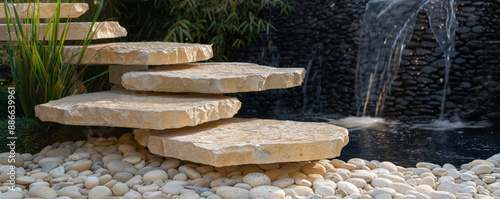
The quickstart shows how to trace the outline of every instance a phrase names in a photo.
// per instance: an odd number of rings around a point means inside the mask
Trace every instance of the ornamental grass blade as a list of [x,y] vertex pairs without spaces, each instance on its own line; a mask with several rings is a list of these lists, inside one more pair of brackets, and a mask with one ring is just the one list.
[[[40,32],[40,4],[38,0],[35,7],[23,23],[16,11],[15,6],[12,6],[14,17],[7,15],[6,18],[9,35],[8,49],[11,61],[11,69],[12,73],[20,99],[24,114],[28,116],[35,116],[34,110],[34,106],[64,97],[72,94],[76,90],[75,83],[81,74],[74,78],[86,48],[90,43],[94,35],[93,29],[98,15],[102,9],[103,2],[102,0],[85,39],[82,43],[83,49],[78,52],[72,52],[69,58],[76,61],[65,63],[65,59],[68,55],[64,52],[64,43],[68,34],[71,17],[67,16],[62,32],[59,30],[61,22],[60,16],[61,12],[61,0],[57,0],[54,13],[48,21],[45,29]],[[4,9],[7,13],[11,13],[7,0],[5,0]],[[11,35],[11,23],[14,30],[15,36]],[[11,0],[10,4],[14,5]]]

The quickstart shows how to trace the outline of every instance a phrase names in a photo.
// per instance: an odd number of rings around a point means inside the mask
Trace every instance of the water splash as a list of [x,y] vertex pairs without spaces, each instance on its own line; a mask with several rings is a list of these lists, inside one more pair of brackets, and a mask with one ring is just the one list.
[[456,25],[454,5],[454,0],[373,0],[368,3],[360,32],[360,41],[357,64],[356,75],[356,95],[358,107],[358,116],[365,116],[370,113],[376,117],[381,116],[384,108],[384,103],[387,95],[390,95],[390,88],[398,72],[402,54],[405,47],[410,40],[417,17],[420,10],[425,9],[429,17],[429,22],[437,41],[444,51],[446,59],[446,65],[445,88],[443,92],[443,97],[440,119],[444,113],[444,107],[450,62],[450,52],[454,45]]
[[345,117],[347,118],[335,119],[321,118],[329,123],[343,127],[349,129],[350,131],[357,130],[376,130],[379,132],[395,132],[399,131],[403,132],[407,132],[414,129],[436,131],[451,131],[459,129],[468,129],[485,128],[493,126],[492,122],[486,121],[474,121],[468,122],[460,121],[440,120],[436,120],[432,122],[426,123],[403,123],[396,120],[388,120],[383,118],[371,117]]
[[350,130],[365,129],[373,129],[378,130],[391,129],[392,126],[400,124],[399,122],[395,121],[390,121],[382,118],[372,117],[345,117],[347,118],[329,120],[329,123],[340,126],[346,128]]
[[430,123],[418,124],[414,124],[410,126],[410,129],[421,129],[425,130],[444,131],[449,131],[457,129],[474,128],[486,128],[492,126],[493,124],[487,121],[469,122],[465,122],[459,121],[453,122],[449,120],[437,120],[435,121]]

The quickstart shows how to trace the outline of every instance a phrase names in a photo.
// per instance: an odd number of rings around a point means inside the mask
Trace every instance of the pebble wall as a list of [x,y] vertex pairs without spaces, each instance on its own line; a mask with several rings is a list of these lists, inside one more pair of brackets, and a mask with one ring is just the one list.
[[[278,67],[302,67],[307,69],[308,73],[303,86],[285,90],[274,90],[256,93],[244,93],[238,94],[243,106],[239,113],[239,117],[277,117],[306,114],[316,115],[348,116],[357,114],[354,82],[356,69],[358,32],[367,1],[357,0],[315,0],[300,2],[301,6],[293,13],[281,16],[277,9],[263,14],[277,28],[268,35],[263,33],[261,42],[240,50],[230,61],[250,62]],[[450,75],[445,114],[446,118],[463,119],[500,119],[500,0],[485,0],[483,1],[456,1],[458,30],[455,51],[452,55],[453,62]],[[384,116],[404,120],[431,120],[439,117],[445,75],[443,51],[438,45],[428,24],[426,13],[422,10],[415,25],[414,33],[403,54],[400,70],[385,104]]]

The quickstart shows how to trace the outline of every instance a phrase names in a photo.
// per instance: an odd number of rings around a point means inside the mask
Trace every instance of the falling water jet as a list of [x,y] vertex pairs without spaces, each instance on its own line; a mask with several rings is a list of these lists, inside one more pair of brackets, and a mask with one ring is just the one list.
[[[396,77],[399,67],[403,50],[410,40],[419,10],[426,9],[429,18],[429,22],[438,43],[443,48],[446,61],[446,71],[443,98],[441,105],[441,109],[440,120],[444,117],[444,108],[450,63],[450,53],[453,48],[455,35],[456,25],[454,5],[454,0],[373,0],[368,3],[360,32],[360,43],[358,55],[356,79],[356,94],[358,105],[358,116],[367,116],[369,107],[375,105],[374,117],[380,116],[383,112],[386,96],[390,94],[390,88]],[[364,111],[360,112],[362,106]]]
[[440,115],[439,120],[444,120],[444,114],[446,98],[446,94],[449,78],[449,73],[451,65],[450,55],[454,47],[455,31],[457,26],[455,13],[454,0],[450,1],[446,1],[439,3],[435,3],[432,1],[426,8],[428,15],[429,23],[437,42],[443,50],[446,62],[445,71],[445,77],[443,91],[443,95],[441,105],[441,111]]

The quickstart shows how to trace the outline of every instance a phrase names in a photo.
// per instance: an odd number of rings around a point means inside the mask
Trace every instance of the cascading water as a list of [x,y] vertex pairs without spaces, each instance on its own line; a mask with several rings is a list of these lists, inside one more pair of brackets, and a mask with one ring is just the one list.
[[376,117],[382,114],[386,97],[389,94],[391,85],[395,78],[398,72],[403,50],[411,37],[418,13],[421,9],[425,9],[429,18],[429,22],[434,35],[437,41],[443,50],[446,62],[446,74],[444,80],[443,99],[442,97],[440,120],[444,117],[444,107],[447,89],[449,69],[451,65],[450,60],[450,53],[454,46],[455,33],[456,27],[454,0],[371,0],[367,5],[366,11],[360,32],[360,41],[357,64],[356,77],[356,94],[358,106],[358,116],[366,116],[369,114]]

